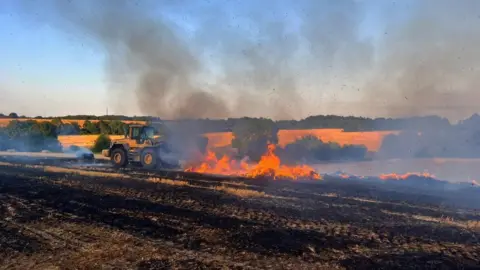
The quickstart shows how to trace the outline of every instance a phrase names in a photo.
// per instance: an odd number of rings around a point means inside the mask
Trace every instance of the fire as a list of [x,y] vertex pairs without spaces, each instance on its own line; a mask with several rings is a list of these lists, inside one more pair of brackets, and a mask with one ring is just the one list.
[[216,155],[212,151],[208,151],[204,158],[203,162],[197,166],[190,167],[185,171],[193,172],[236,176],[240,176],[249,178],[268,177],[275,179],[297,179],[302,178],[317,179],[321,179],[321,177],[314,169],[307,165],[293,166],[282,165],[280,158],[274,153],[276,146],[270,143],[266,152],[257,164],[250,164],[245,161],[236,162],[236,160],[232,160],[225,154],[221,159],[217,159]]
[[351,175],[344,173],[340,174],[337,176],[343,179],[348,179],[352,177]]
[[385,180],[404,180],[412,176],[422,177],[429,178],[435,178],[435,176],[427,172],[423,172],[425,173],[414,173],[398,174],[394,173],[388,174],[381,174],[379,177],[380,179]]

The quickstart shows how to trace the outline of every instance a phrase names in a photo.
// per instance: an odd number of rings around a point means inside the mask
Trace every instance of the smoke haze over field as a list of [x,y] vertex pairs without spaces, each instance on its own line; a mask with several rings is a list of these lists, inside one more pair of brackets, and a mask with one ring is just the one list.
[[457,1],[450,1],[446,0],[438,1],[424,0],[419,2],[412,11],[411,17],[399,26],[395,25],[388,26],[385,32],[386,36],[377,51],[378,63],[373,73],[373,77],[365,86],[373,92],[364,99],[371,101],[375,95],[379,101],[383,100],[392,105],[384,114],[391,116],[397,116],[427,114],[438,114],[457,119],[466,117],[479,110],[476,100],[480,99],[480,93],[478,89],[480,82],[479,70],[480,54],[477,48],[480,44],[480,2],[471,0]]
[[325,1],[275,1],[276,5],[262,1],[106,1],[22,0],[14,5],[26,21],[50,25],[84,44],[97,46],[106,53],[105,66],[109,83],[109,96],[119,112],[135,99],[142,114],[169,118],[263,116],[277,119],[300,118],[315,114],[327,114],[375,116],[406,116],[436,114],[455,120],[467,117],[479,109],[476,103],[480,94],[477,88],[480,82],[479,70],[480,58],[480,2],[472,0],[456,1],[349,1],[345,0]]

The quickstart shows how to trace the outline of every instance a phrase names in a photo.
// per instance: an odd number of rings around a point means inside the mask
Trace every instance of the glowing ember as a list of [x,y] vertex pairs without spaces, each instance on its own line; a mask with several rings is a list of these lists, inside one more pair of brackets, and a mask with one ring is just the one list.
[[404,180],[410,177],[414,176],[418,177],[431,178],[435,178],[435,176],[429,173],[425,172],[423,173],[414,173],[398,174],[394,173],[388,174],[381,174],[379,177],[380,179],[385,180]]
[[258,163],[253,165],[243,161],[238,162],[229,158],[228,156],[224,155],[221,159],[217,159],[215,153],[209,151],[204,158],[203,162],[199,165],[188,168],[186,171],[193,172],[214,174],[231,175],[246,177],[250,178],[267,177],[275,179],[297,179],[302,178],[317,179],[321,179],[321,177],[314,169],[307,165],[293,166],[282,165],[279,157],[274,153],[275,149],[275,145],[271,144],[268,147],[267,152],[263,155]]

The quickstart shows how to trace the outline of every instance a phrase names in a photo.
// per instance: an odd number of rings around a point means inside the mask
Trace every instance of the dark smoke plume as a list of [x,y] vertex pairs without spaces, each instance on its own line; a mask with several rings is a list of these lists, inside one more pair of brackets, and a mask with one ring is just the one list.
[[[370,57],[369,45],[357,42],[355,23],[361,21],[358,4],[352,1],[301,1],[297,3],[286,1],[278,1],[276,6],[256,1],[215,2],[211,3],[183,1],[64,1],[58,0],[44,1],[22,0],[22,6],[28,16],[63,30],[81,40],[86,37],[107,52],[107,71],[111,88],[111,95],[122,108],[129,104],[130,98],[136,98],[142,113],[167,118],[178,118],[254,116],[266,116],[276,118],[296,118],[311,113],[304,108],[303,88],[316,88],[311,79],[330,75],[319,68],[344,63],[345,57],[354,58],[353,63]],[[191,38],[169,19],[167,13],[181,15],[197,21],[199,25]],[[322,16],[317,16],[325,7],[335,9],[333,16],[324,11]],[[352,72],[362,64],[342,65]],[[215,71],[209,70],[209,62],[217,67]],[[240,6],[239,10],[229,7],[229,3]],[[290,25],[292,20],[298,22],[296,26]]]
[[[125,1],[91,0],[79,1],[47,0],[43,1],[23,0],[21,4],[25,17],[36,22],[44,22],[67,33],[82,42],[92,42],[107,53],[106,65],[112,100],[117,103],[119,111],[126,111],[132,100],[136,100],[141,113],[166,118],[177,118],[261,116],[279,119],[305,117],[312,114],[352,114],[368,116],[405,116],[439,114],[453,119],[464,118],[477,110],[480,52],[480,2],[472,0],[375,1],[336,0],[332,1],[309,0],[268,2],[264,1]],[[377,10],[380,16],[373,24],[380,33],[373,36],[362,36],[362,24],[373,15],[372,10]]]
[[[124,107],[130,107],[130,96],[133,92],[141,111],[146,114],[169,118],[190,117],[211,117],[228,115],[228,110],[220,99],[207,91],[197,87],[193,77],[200,72],[201,65],[196,57],[168,24],[165,18],[153,15],[151,9],[158,6],[152,2],[145,1],[141,3],[123,0],[117,1],[59,1],[23,1],[24,6],[29,13],[46,22],[81,38],[85,36],[92,40],[107,52],[107,73],[112,85],[111,94]],[[168,2],[164,2],[161,6],[168,6]]]

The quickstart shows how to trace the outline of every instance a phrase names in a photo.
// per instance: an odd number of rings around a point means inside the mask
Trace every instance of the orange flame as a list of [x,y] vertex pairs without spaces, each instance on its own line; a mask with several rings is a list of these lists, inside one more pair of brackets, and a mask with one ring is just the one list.
[[216,155],[211,150],[206,154],[202,163],[197,166],[190,167],[185,171],[193,172],[215,174],[240,176],[249,178],[268,177],[275,179],[297,179],[302,178],[317,179],[321,179],[321,177],[314,169],[307,165],[293,166],[289,166],[281,164],[281,160],[274,152],[276,147],[273,143],[268,146],[267,152],[263,155],[258,163],[251,165],[244,161],[239,162],[232,160],[225,154],[221,159],[217,159]]
[[342,173],[337,176],[343,179],[348,179],[352,177],[354,175],[350,175],[345,173]]
[[394,173],[386,174],[381,174],[379,177],[380,179],[385,180],[404,180],[412,176],[422,177],[429,178],[435,178],[435,176],[427,172],[423,172],[425,173],[414,173],[398,174]]

